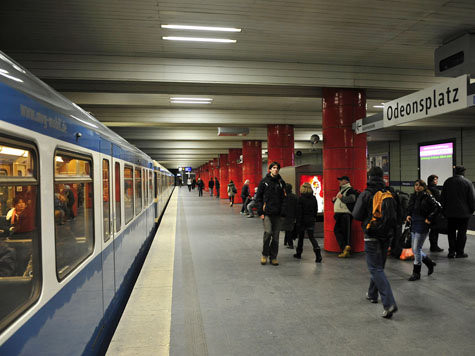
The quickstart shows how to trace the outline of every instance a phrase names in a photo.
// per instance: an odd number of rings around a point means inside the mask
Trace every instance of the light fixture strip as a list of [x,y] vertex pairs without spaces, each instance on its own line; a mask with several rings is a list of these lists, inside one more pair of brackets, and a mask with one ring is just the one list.
[[162,37],[163,40],[182,41],[204,42],[227,43],[235,43],[238,41],[230,39],[212,38],[208,38],[188,37],[164,36],[166,37]]
[[161,25],[162,28],[173,29],[186,30],[207,31],[211,31],[230,32],[241,32],[241,29],[235,28],[216,27],[206,26],[202,26],[180,25],[170,24],[168,25]]
[[176,100],[172,100],[171,103],[176,104],[211,104],[211,101],[190,101]]
[[214,99],[210,98],[183,98],[175,97],[171,97],[170,100],[183,100],[200,101],[211,101]]

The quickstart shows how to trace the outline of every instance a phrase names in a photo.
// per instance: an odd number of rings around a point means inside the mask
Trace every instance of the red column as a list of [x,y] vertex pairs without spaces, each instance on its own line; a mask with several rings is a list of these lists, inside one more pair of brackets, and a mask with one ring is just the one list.
[[294,166],[294,129],[293,125],[286,125],[268,124],[268,139],[267,143],[268,159],[268,164],[275,161],[280,163],[281,167],[290,166]]
[[251,195],[255,194],[254,193],[254,187],[257,187],[259,183],[262,178],[262,145],[261,141],[255,141],[247,140],[243,141],[242,156],[243,154],[242,175],[242,179],[243,183],[246,179],[250,179],[250,186],[249,184]]
[[214,158],[213,161],[213,179],[216,178],[220,179],[219,178],[219,169],[218,158]]
[[228,166],[228,154],[220,154],[219,157],[219,177],[218,177],[220,184],[220,198],[223,199],[228,199],[227,189],[227,185],[229,181]]
[[204,191],[209,192],[208,184],[209,178],[209,173],[210,165],[208,161],[204,166],[204,177],[203,182],[204,180]]
[[[340,249],[333,232],[335,222],[332,198],[337,194],[339,187],[338,177],[345,175],[349,177],[354,188],[363,191],[366,186],[366,151],[367,147],[366,134],[356,135],[352,129],[352,123],[357,120],[366,116],[366,95],[363,90],[353,89],[343,89],[323,88],[323,115],[322,119],[323,135],[324,207],[324,249],[328,251],[339,252]],[[353,221],[352,230],[352,245],[354,253],[364,251],[364,237],[360,222]]]
[[235,149],[229,149],[228,162],[229,177],[229,181],[233,180],[237,190],[237,192],[234,199],[234,203],[242,203],[242,200],[240,196],[241,190],[243,185],[242,178],[242,165],[238,163],[242,153],[242,149],[238,149],[234,148]]

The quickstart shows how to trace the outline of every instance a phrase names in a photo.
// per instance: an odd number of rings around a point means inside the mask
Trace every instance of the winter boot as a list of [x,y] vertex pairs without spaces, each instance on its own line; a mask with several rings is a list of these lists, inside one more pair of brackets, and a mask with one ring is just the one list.
[[342,253],[338,255],[338,258],[345,258],[350,257],[351,246],[347,245],[344,249]]
[[322,261],[321,250],[322,249],[318,248],[313,252],[315,252],[316,258],[315,262],[318,263],[320,263]]
[[428,258],[427,256],[423,258],[422,261],[427,267],[428,269],[428,275],[430,275],[434,272],[434,268],[436,265],[436,263],[432,261],[429,257]]
[[297,259],[301,259],[301,254],[299,253],[297,253],[292,256]]
[[415,281],[420,279],[421,265],[414,265],[413,269],[413,273],[412,274],[408,280],[409,281]]

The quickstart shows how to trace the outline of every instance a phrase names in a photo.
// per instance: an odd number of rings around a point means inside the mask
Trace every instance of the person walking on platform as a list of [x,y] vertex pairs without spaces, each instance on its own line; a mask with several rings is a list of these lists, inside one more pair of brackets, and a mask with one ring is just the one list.
[[408,207],[408,213],[406,221],[411,223],[412,248],[414,255],[414,263],[413,272],[408,281],[415,281],[420,279],[421,267],[422,262],[428,267],[428,275],[432,274],[436,265],[422,250],[422,247],[429,231],[429,226],[434,217],[438,214],[440,205],[431,194],[427,187],[426,183],[422,180],[416,180],[414,184],[414,193],[411,194]]
[[285,214],[285,207],[284,203],[285,191],[285,183],[279,174],[280,166],[279,162],[272,162],[269,166],[269,173],[263,178],[259,184],[256,196],[256,203],[258,207],[258,214],[263,221],[264,231],[261,264],[264,265],[267,263],[267,259],[270,258],[270,263],[275,266],[280,265],[277,259],[279,244],[279,235],[282,223],[282,218]]
[[198,188],[199,195],[200,197],[203,196],[204,182],[200,179],[202,178],[198,178],[197,186]]
[[241,191],[241,197],[243,204],[241,209],[240,214],[245,214],[247,204],[249,203],[250,199],[250,194],[249,185],[250,181],[247,179],[245,181]]
[[192,180],[189,176],[187,179],[187,184],[189,191],[190,192],[191,192],[192,184]]
[[193,178],[192,181],[192,190],[194,190],[197,183],[195,178]]
[[208,185],[210,192],[210,197],[214,196],[213,195],[214,181],[211,177],[208,183]]
[[298,199],[296,195],[292,193],[292,184],[287,183],[285,187],[286,194],[285,201],[285,217],[283,223],[282,230],[285,231],[284,244],[287,248],[292,249],[294,248],[293,242],[296,236],[296,227],[297,209],[297,205]]
[[300,259],[302,254],[304,237],[306,231],[313,248],[316,258],[315,262],[319,264],[322,260],[321,251],[318,243],[314,236],[314,232],[317,214],[318,212],[318,202],[313,194],[313,190],[310,183],[304,183],[300,188],[301,195],[298,199],[297,208],[297,219],[298,239],[298,243],[296,251],[295,258]]
[[449,249],[448,258],[465,258],[469,256],[464,252],[466,241],[466,234],[468,226],[468,222],[475,209],[475,192],[472,182],[464,177],[465,169],[463,166],[455,166],[454,171],[454,176],[447,179],[444,183],[441,196],[441,202],[444,214],[447,218],[448,222],[448,235]]
[[234,204],[234,199],[236,192],[237,194],[237,189],[233,181],[231,179],[227,187],[227,191],[230,203],[229,207],[230,206],[231,208]]
[[351,186],[349,176],[343,176],[338,178],[340,189],[337,195],[332,200],[334,204],[334,216],[335,222],[334,229],[334,233],[342,253],[337,256],[340,258],[345,258],[350,257],[351,245],[351,230],[352,220],[351,209],[353,208],[356,201],[356,191]]
[[[381,297],[384,309],[382,317],[390,319],[398,309],[392,291],[391,286],[384,272],[384,270],[391,234],[387,232],[395,228],[397,224],[397,216],[389,220],[389,216],[385,219],[388,224],[382,225],[384,235],[383,236],[373,229],[372,221],[378,221],[378,217],[373,216],[374,205],[381,208],[379,218],[383,218],[383,214],[390,213],[387,208],[398,209],[395,201],[391,201],[391,197],[387,194],[388,190],[383,179],[383,170],[379,167],[372,167],[368,173],[369,177],[366,190],[359,195],[352,213],[354,219],[362,221],[362,226],[364,233],[365,249],[367,266],[371,276],[370,283],[366,297],[371,303],[378,303],[378,293]],[[374,197],[379,198],[380,204],[378,204],[378,199],[374,201]],[[393,215],[397,215],[394,210]],[[383,200],[383,196],[387,197]]]
[[219,198],[220,196],[220,184],[217,177],[215,177],[215,182],[216,198]]
[[[441,198],[441,194],[438,188],[438,175],[429,175],[427,182],[427,188],[435,199],[440,203]],[[441,252],[445,250],[438,246],[438,237],[439,233],[438,229],[433,226],[435,224],[431,224],[429,235],[430,247],[430,252]]]

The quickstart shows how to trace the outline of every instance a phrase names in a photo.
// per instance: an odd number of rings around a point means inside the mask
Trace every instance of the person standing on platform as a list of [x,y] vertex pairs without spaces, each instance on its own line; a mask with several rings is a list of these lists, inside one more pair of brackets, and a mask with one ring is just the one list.
[[318,243],[314,236],[315,225],[318,212],[318,204],[313,192],[312,186],[308,183],[304,183],[300,188],[300,197],[298,198],[297,209],[297,216],[298,242],[296,253],[294,257],[298,259],[301,259],[303,248],[303,242],[306,231],[308,236],[313,248],[316,258],[315,262],[319,264],[322,260],[321,251]]
[[234,199],[236,192],[237,194],[237,189],[233,181],[231,179],[227,187],[227,191],[230,203],[229,207],[230,206],[231,208],[234,204]]
[[[429,175],[427,182],[427,188],[435,199],[440,203],[441,199],[441,194],[437,186],[438,184],[438,175]],[[438,246],[438,239],[439,231],[435,227],[431,226],[429,234],[430,248],[430,252],[440,252],[445,251]]]
[[210,197],[214,196],[213,195],[214,181],[211,177],[208,183],[208,185],[210,192]]
[[279,162],[272,162],[269,166],[269,173],[263,178],[259,184],[256,196],[256,201],[258,208],[258,214],[263,221],[264,231],[261,264],[264,265],[267,263],[267,259],[270,258],[270,263],[275,266],[280,265],[277,259],[279,244],[279,235],[282,223],[282,219],[285,215],[285,206],[284,202],[285,194],[285,183],[279,174],[280,166]]
[[334,233],[342,253],[337,256],[340,258],[345,258],[350,257],[351,245],[351,233],[352,217],[350,208],[348,207],[351,203],[353,208],[356,201],[356,191],[351,186],[349,176],[343,176],[336,179],[339,181],[340,189],[337,195],[332,200],[334,204],[334,216],[335,222],[334,229]]
[[247,204],[249,203],[250,199],[250,194],[249,185],[250,181],[247,179],[245,181],[241,191],[241,198],[243,203],[242,208],[240,212],[240,214],[245,214]]
[[192,190],[194,190],[197,183],[195,178],[193,178],[192,181]]
[[448,222],[448,235],[449,249],[448,258],[465,258],[469,256],[464,252],[466,241],[466,234],[469,220],[475,209],[475,192],[472,182],[464,177],[465,169],[463,166],[455,166],[454,171],[454,176],[447,179],[444,183],[441,196],[441,202],[444,214],[447,218]]
[[190,177],[188,175],[187,184],[188,187],[190,193],[191,191],[192,185],[192,181]]
[[215,180],[216,198],[219,198],[220,196],[220,184],[217,177],[215,177]]
[[201,178],[198,178],[197,186],[198,188],[199,195],[200,197],[203,196],[204,183]]
[[[378,293],[381,297],[384,309],[382,317],[390,319],[398,309],[392,291],[391,286],[385,274],[384,270],[391,234],[385,238],[381,238],[372,232],[368,227],[373,217],[373,210],[374,196],[387,190],[386,184],[383,179],[383,170],[379,167],[372,167],[368,173],[369,177],[366,190],[359,195],[352,213],[354,219],[362,221],[362,226],[364,233],[365,248],[367,265],[371,276],[370,283],[366,297],[371,303],[378,303]],[[397,224],[397,216],[392,222],[395,228]],[[393,207],[395,211],[399,208]],[[397,215],[394,210],[394,215]],[[383,202],[388,199],[384,199]]]
[[297,205],[298,199],[296,195],[292,193],[292,184],[287,183],[285,187],[286,194],[285,201],[285,208],[286,208],[284,221],[283,222],[282,230],[285,231],[284,244],[287,248],[292,249],[294,248],[293,242],[296,237],[296,227],[297,209]]

